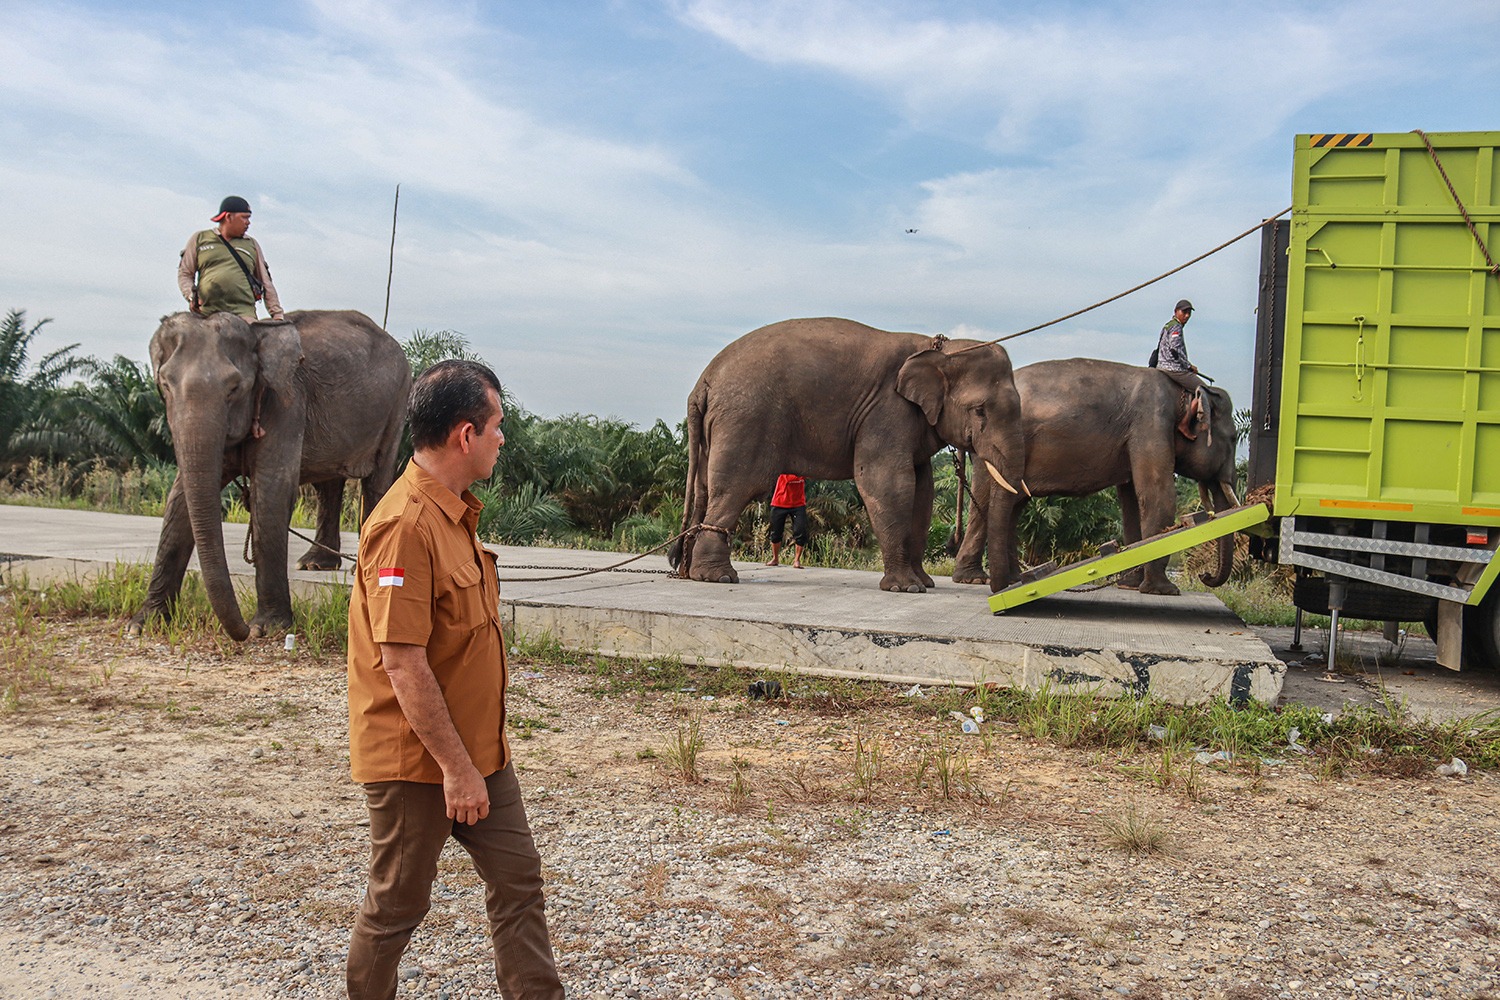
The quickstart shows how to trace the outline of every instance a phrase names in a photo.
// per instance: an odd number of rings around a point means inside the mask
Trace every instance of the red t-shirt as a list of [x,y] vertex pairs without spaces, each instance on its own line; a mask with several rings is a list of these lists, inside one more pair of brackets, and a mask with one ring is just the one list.
[[805,479],[799,475],[783,474],[778,477],[771,504],[776,507],[792,508],[805,506]]

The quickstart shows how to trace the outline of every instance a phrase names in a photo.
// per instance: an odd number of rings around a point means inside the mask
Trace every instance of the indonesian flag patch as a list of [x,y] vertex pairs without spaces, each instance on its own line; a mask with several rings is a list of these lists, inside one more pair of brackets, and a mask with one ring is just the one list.
[[404,568],[394,567],[396,568],[379,568],[378,585],[382,587],[392,586],[397,587],[404,586]]

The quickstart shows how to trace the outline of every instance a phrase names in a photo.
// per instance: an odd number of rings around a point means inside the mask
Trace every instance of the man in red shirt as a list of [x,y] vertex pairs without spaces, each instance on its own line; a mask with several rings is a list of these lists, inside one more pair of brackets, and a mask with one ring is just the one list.
[[802,569],[802,555],[808,540],[808,526],[805,495],[805,479],[799,475],[783,474],[778,477],[772,499],[769,537],[772,548],[772,555],[766,566],[778,566],[786,519],[791,516],[795,553],[792,567]]

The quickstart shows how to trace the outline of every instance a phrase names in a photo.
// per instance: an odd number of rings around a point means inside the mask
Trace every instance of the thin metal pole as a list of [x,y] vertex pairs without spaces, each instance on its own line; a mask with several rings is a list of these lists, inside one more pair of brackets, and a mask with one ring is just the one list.
[[399,209],[399,194],[400,186],[398,182],[395,191],[395,197],[393,207],[392,232],[391,237],[385,305],[382,321],[382,330],[386,329],[388,320],[394,261],[394,251],[396,232],[397,217]]

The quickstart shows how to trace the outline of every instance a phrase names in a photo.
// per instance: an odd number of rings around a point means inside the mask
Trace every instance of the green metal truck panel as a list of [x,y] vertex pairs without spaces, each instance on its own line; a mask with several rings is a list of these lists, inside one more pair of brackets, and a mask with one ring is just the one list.
[[[1288,257],[1286,324],[1274,514],[1500,526],[1500,276],[1493,274],[1430,154],[1417,134],[1375,134],[1360,136],[1297,136],[1294,155],[1294,199]],[[1430,134],[1430,139],[1479,236],[1495,255],[1500,255],[1500,132]]]

